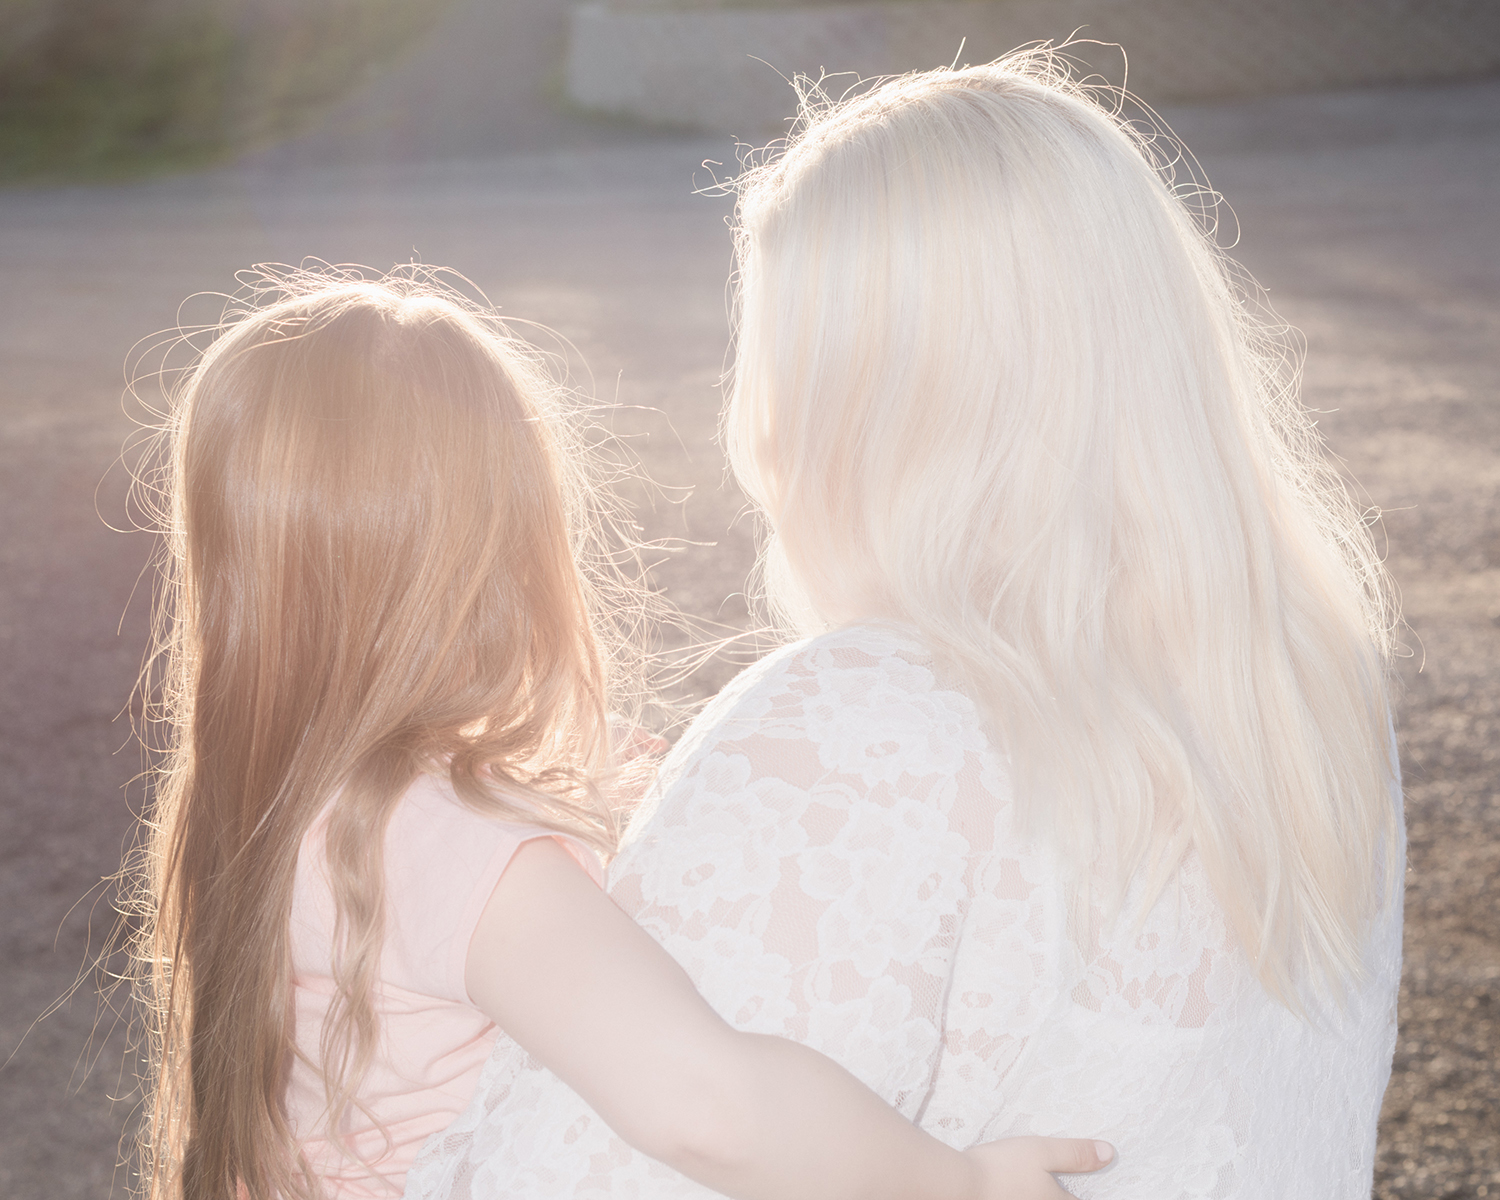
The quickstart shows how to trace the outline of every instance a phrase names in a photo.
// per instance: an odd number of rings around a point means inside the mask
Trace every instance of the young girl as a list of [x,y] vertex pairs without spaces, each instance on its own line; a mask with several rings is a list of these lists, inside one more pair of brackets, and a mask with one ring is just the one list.
[[398,1196],[417,1150],[464,1106],[500,1028],[569,1083],[632,1145],[713,1187],[744,1198],[1061,1196],[1048,1171],[1092,1170],[1103,1162],[1093,1143],[1019,1139],[961,1156],[925,1136],[830,1061],[789,1041],[736,1033],[705,1004],[672,959],[603,895],[597,858],[616,845],[609,721],[630,661],[607,606],[623,595],[600,536],[602,501],[589,484],[585,450],[535,359],[488,315],[424,279],[289,274],[270,300],[227,327],[185,377],[167,427],[164,717],[172,736],[150,814],[142,962],[156,1056],[143,1140],[143,1187],[148,1197],[229,1200]]

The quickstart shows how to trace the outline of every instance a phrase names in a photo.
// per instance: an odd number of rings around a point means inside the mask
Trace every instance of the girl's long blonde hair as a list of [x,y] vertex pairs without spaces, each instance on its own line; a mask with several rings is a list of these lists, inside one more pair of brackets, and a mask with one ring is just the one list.
[[1153,900],[1189,848],[1196,849],[1236,932],[1270,991],[1300,1009],[1308,987],[1337,993],[1358,977],[1368,923],[1399,883],[1399,809],[1393,791],[1387,684],[1394,614],[1379,555],[1296,396],[1296,355],[1252,317],[1247,285],[1195,219],[1152,141],[1070,78],[1065,61],[1044,47],[984,66],[899,77],[842,104],[811,106],[786,151],[741,178],[738,223],[738,342],[725,430],[735,474],[774,528],[763,562],[769,597],[788,623],[803,632],[873,617],[912,624],[980,698],[1013,768],[1020,829],[1051,837],[1077,875],[1082,903],[1104,877],[1115,913],[1133,879]]
[[384,937],[382,837],[393,806],[420,771],[443,773],[472,807],[569,832],[609,853],[618,831],[598,786],[609,768],[608,714],[634,669],[616,619],[633,606],[599,531],[609,522],[585,467],[591,455],[538,355],[509,335],[492,314],[417,271],[370,281],[349,272],[290,272],[271,277],[254,304],[230,321],[187,373],[168,416],[157,490],[169,553],[158,615],[163,669],[156,716],[168,735],[155,785],[140,893],[144,922],[139,947],[154,1059],[143,1141],[142,1184],[150,1198],[288,1200],[321,1194],[295,1149],[281,1101],[293,1053],[288,922],[299,845],[330,799],[326,848],[340,931],[334,957],[341,998],[322,1035],[328,1130],[337,1131],[374,1052],[378,1031],[370,999]]

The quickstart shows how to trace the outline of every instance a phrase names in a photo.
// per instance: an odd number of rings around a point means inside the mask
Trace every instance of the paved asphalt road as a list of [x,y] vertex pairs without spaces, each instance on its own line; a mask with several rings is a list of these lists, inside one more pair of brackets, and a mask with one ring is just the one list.
[[[79,899],[117,866],[139,794],[125,708],[145,644],[148,538],[107,528],[124,524],[124,474],[111,466],[133,426],[121,407],[122,367],[136,339],[176,326],[185,296],[233,290],[236,269],[309,257],[383,267],[416,260],[460,268],[510,315],[547,324],[575,346],[574,379],[620,409],[610,418],[661,481],[692,489],[687,501],[643,513],[648,533],[685,540],[660,571],[671,596],[689,612],[740,624],[752,536],[713,440],[725,348],[729,202],[692,193],[711,178],[702,160],[735,161],[728,140],[643,135],[560,115],[539,100],[534,69],[512,134],[403,155],[338,149],[385,133],[320,134],[221,171],[161,183],[0,192],[0,982],[0,1143],[0,1198],[70,1200],[122,1191],[116,1147],[129,1112],[118,1030],[84,1070],[96,1004],[87,992],[33,1027],[33,1020],[65,991],[110,914]],[[1493,1065],[1500,1048],[1500,836],[1500,237],[1500,84],[1488,83],[1192,108],[1168,114],[1236,210],[1244,237],[1236,251],[1307,338],[1306,394],[1332,445],[1386,516],[1391,561],[1412,627],[1402,731],[1412,831],[1404,1034],[1383,1128],[1378,1195],[1427,1198],[1500,1195],[1500,1091]],[[215,320],[219,302],[201,297],[182,310],[184,322]],[[556,35],[543,4],[528,0],[535,30]],[[707,671],[702,689],[723,683],[728,666]]]

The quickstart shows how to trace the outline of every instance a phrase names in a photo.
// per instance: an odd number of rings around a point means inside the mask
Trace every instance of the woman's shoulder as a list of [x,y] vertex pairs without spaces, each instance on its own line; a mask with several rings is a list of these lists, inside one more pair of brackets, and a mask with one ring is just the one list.
[[864,692],[879,685],[915,693],[935,690],[934,659],[913,629],[891,623],[862,623],[831,630],[779,647],[739,673],[704,707],[678,744],[690,751],[709,735],[720,739],[744,725],[763,732],[767,725],[803,709],[807,701],[829,687],[848,693]]
[[967,697],[944,682],[933,656],[914,629],[892,623],[861,623],[822,633],[776,649],[738,675],[700,713],[665,761],[652,793],[659,797],[711,754],[741,752],[753,745],[757,757],[783,760],[797,742],[816,751],[810,761],[877,761],[948,759],[987,745],[975,707]]
[[914,628],[893,622],[864,622],[826,631],[779,648],[739,674],[719,695],[736,708],[761,696],[770,696],[789,689],[805,694],[805,679],[838,677],[852,682],[854,676],[890,677],[896,685],[911,690],[936,690],[935,658]]

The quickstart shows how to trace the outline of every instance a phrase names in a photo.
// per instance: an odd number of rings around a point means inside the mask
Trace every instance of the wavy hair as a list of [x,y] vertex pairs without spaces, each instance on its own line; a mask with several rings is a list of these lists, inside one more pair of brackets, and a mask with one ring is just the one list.
[[328,807],[327,858],[337,913],[336,978],[341,995],[322,1034],[327,1129],[338,1130],[375,1051],[378,1029],[370,998],[383,946],[383,833],[395,804],[420,771],[445,775],[465,802],[481,811],[566,831],[609,853],[617,841],[616,815],[600,794],[610,770],[610,709],[643,693],[626,623],[644,600],[615,568],[609,505],[588,471],[593,457],[562,389],[550,379],[541,358],[483,309],[419,271],[370,280],[346,271],[271,274],[183,377],[165,426],[154,487],[166,547],[155,718],[166,733],[139,878],[141,990],[148,1010],[153,1072],[142,1137],[142,1187],[151,1198],[289,1200],[322,1194],[296,1147],[281,1104],[294,1045],[288,923],[298,851],[308,827]]
[[906,75],[838,104],[811,105],[783,154],[748,170],[739,182],[737,347],[724,430],[734,471],[773,529],[762,558],[768,596],[785,623],[802,632],[874,617],[913,625],[980,701],[1014,774],[1018,828],[1054,839],[1091,921],[1119,917],[1132,884],[1148,905],[1192,848],[1266,989],[1300,1011],[1309,989],[1337,994],[1358,978],[1367,925],[1401,880],[1387,690],[1395,609],[1366,521],[1348,497],[1296,395],[1298,355],[1253,313],[1257,296],[1197,218],[1155,140],[1070,78],[1066,61],[1044,46],[983,66]]

